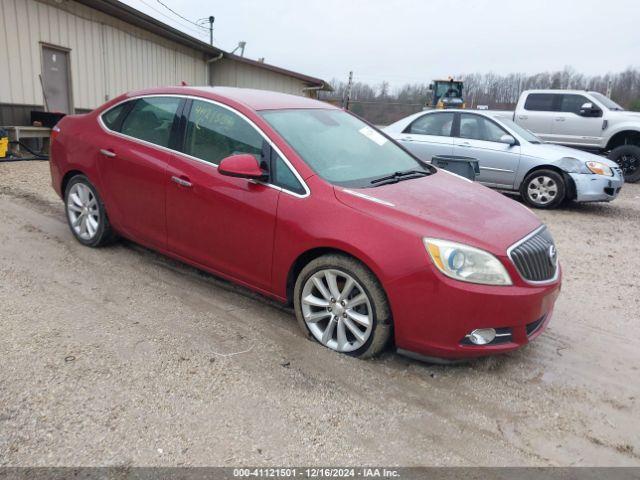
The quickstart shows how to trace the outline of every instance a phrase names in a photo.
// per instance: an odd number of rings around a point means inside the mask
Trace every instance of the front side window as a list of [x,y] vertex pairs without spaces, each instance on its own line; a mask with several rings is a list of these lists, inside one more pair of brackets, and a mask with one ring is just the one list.
[[379,177],[407,170],[419,170],[428,174],[433,171],[377,131],[353,115],[337,109],[285,109],[261,111],[261,115],[287,142],[308,165],[321,177],[333,184],[345,186],[374,186],[369,182]]
[[504,130],[492,121],[479,115],[469,114],[462,113],[460,121],[460,138],[473,139],[494,142],[498,142],[502,136],[506,134]]
[[136,100],[133,107],[124,120],[122,124],[121,133],[142,140],[164,147],[169,147],[172,127],[175,119],[175,115],[181,100],[175,97],[147,97]]
[[555,111],[554,103],[556,95],[552,94],[537,94],[533,93],[528,95],[524,106],[525,110],[534,111]]
[[560,111],[569,113],[580,114],[580,109],[583,104],[588,103],[593,103],[585,97],[581,95],[569,94],[563,94],[560,104]]
[[292,171],[276,151],[272,148],[271,175],[271,183],[287,190],[300,194],[304,194],[305,190],[304,188]]
[[452,113],[433,113],[431,114],[427,114],[413,121],[407,128],[404,133],[440,136],[450,136],[453,124],[454,114]]
[[186,129],[184,152],[189,155],[217,165],[224,158],[232,155],[246,153],[254,155],[259,161],[262,153],[263,138],[250,124],[238,115],[224,107],[200,100],[193,100]]

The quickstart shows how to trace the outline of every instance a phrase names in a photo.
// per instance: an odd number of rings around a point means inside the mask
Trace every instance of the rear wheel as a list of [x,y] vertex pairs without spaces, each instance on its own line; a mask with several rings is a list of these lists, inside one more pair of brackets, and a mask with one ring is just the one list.
[[535,208],[550,209],[558,207],[563,201],[566,195],[566,186],[562,175],[552,170],[543,169],[532,172],[526,176],[521,186],[520,193],[527,204]]
[[115,235],[106,215],[106,210],[95,188],[85,175],[76,175],[69,182],[65,191],[65,199],[66,213],[69,226],[76,239],[85,246],[98,247],[109,243],[114,239]]
[[303,268],[296,281],[294,292],[294,306],[297,319],[302,329],[311,337],[326,347],[336,351],[363,358],[375,356],[383,350],[389,339],[391,330],[388,301],[379,282],[372,272],[361,263],[349,256],[337,254],[328,254],[313,260]]
[[634,183],[640,181],[640,146],[632,145],[623,145],[614,149],[609,153],[608,158],[619,165],[623,172],[625,181],[630,183]]

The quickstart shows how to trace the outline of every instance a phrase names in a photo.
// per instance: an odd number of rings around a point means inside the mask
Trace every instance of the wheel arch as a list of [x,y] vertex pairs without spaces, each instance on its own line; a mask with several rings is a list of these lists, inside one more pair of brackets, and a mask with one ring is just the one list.
[[542,165],[537,165],[528,170],[522,178],[522,183],[520,189],[521,192],[523,187],[524,189],[525,181],[529,175],[537,171],[542,170],[551,170],[561,175],[565,183],[565,190],[566,188],[565,197],[566,199],[571,200],[575,199],[577,194],[575,182],[568,173],[557,166],[549,164],[544,164]]
[[610,138],[605,149],[608,151],[620,146],[630,144],[628,145],[633,145],[640,146],[640,131],[631,129],[626,129],[613,134]]
[[86,176],[86,174],[85,173],[81,171],[76,169],[72,169],[65,173],[63,177],[62,178],[60,186],[61,188],[61,194],[63,198],[66,192],[66,189],[69,182],[74,176],[78,175],[82,175]]
[[385,295],[390,310],[391,312],[391,305],[384,285],[376,271],[378,269],[372,267],[371,263],[362,258],[362,256],[356,255],[342,248],[331,246],[318,246],[306,250],[299,255],[294,261],[290,267],[287,275],[286,286],[286,301],[287,305],[293,305],[293,295],[295,284],[299,274],[306,265],[313,260],[325,254],[340,254],[351,258],[359,262],[367,268],[375,277],[378,281]]

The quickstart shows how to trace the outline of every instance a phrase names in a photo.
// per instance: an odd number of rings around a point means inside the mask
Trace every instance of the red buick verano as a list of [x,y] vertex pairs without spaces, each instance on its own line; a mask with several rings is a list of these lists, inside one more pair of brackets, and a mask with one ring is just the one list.
[[527,208],[489,189],[421,162],[384,134],[349,113],[325,103],[301,97],[249,89],[176,87],[151,89],[123,95],[90,113],[64,117],[52,132],[51,168],[53,187],[65,201],[69,227],[80,243],[91,247],[103,246],[118,235],[292,305],[303,331],[330,349],[366,358],[381,352],[392,335],[398,351],[414,356],[452,360],[513,350],[527,343],[547,326],[560,288],[560,269],[553,240],[545,226]]

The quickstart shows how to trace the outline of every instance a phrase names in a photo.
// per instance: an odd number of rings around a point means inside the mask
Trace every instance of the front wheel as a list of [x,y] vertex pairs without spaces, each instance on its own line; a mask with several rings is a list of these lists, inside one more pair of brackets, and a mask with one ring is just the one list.
[[622,170],[626,182],[633,183],[640,181],[640,146],[632,145],[622,145],[614,149],[609,153],[608,158],[618,164]]
[[566,194],[566,186],[563,177],[557,171],[544,169],[532,172],[527,175],[521,185],[520,192],[525,202],[529,205],[535,208],[546,209],[552,209],[558,207],[564,199]]
[[383,350],[389,339],[391,330],[390,312],[386,296],[379,282],[372,272],[361,263],[349,256],[337,254],[327,254],[313,260],[302,269],[296,281],[294,292],[294,306],[297,319],[302,329],[321,344],[335,351],[363,358],[373,357]]

